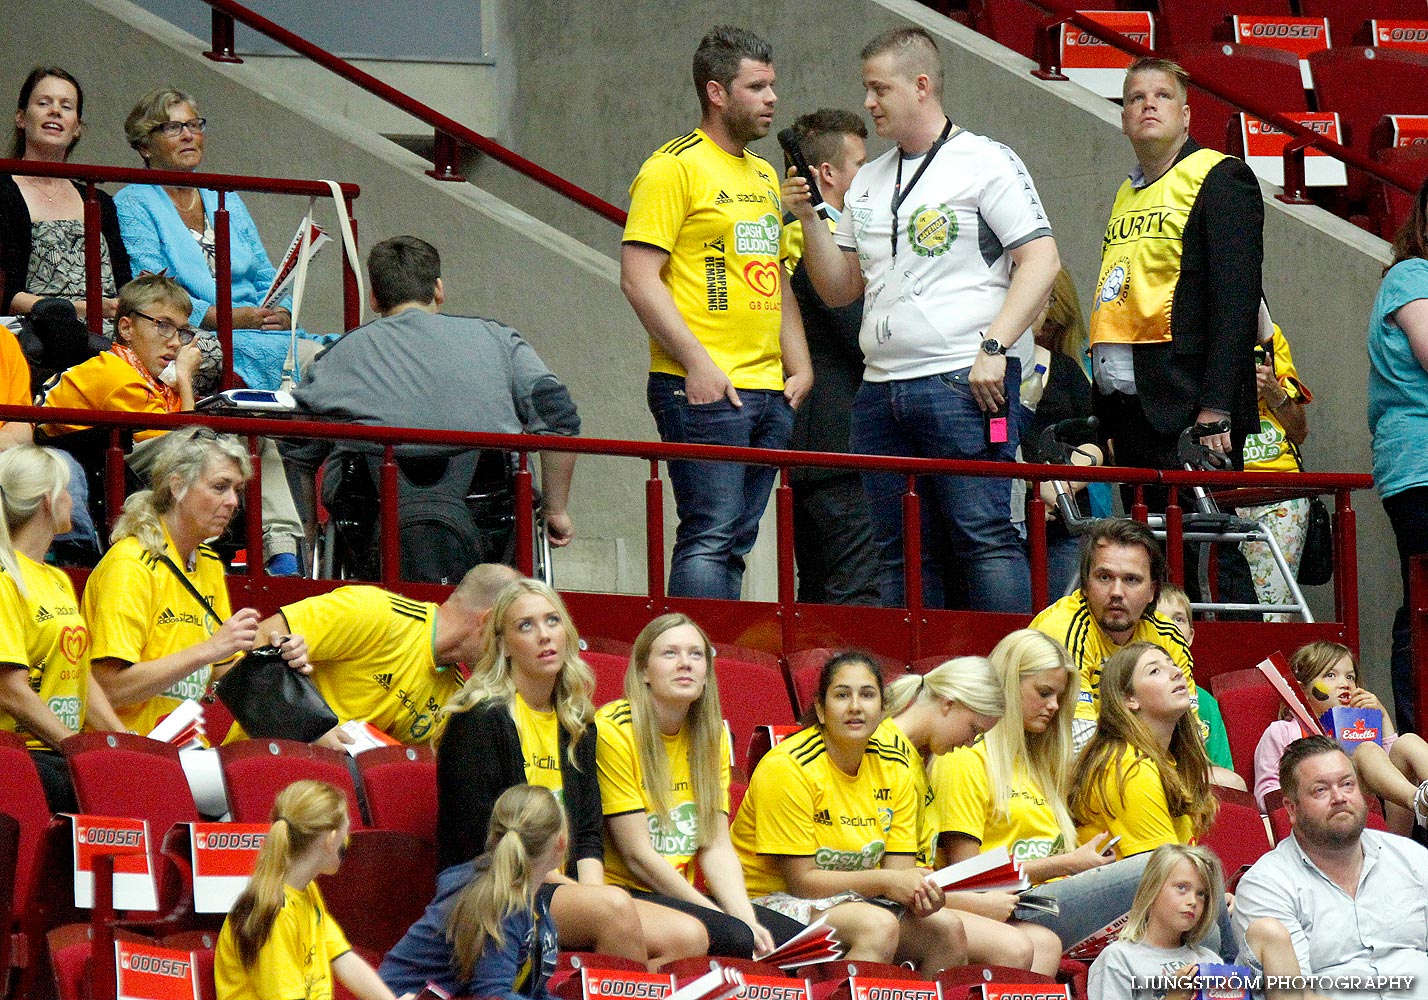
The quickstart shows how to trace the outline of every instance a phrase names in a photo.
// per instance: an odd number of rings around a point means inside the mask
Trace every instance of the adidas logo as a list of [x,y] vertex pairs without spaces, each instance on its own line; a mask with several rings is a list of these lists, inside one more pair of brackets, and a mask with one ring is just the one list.
[[53,616],[45,607],[40,606],[35,615],[35,622],[40,623],[52,620]]
[[372,679],[377,683],[385,690],[390,690],[393,677],[393,673],[385,673],[381,674],[375,674]]
[[731,204],[733,200],[725,191],[721,189],[716,197],[714,201],[714,205],[724,205]]
[[814,821],[816,824],[832,826],[829,810],[825,809],[817,811],[814,816]]
[[180,620],[170,608],[166,608],[160,614],[156,620],[156,625],[160,625],[175,624]]

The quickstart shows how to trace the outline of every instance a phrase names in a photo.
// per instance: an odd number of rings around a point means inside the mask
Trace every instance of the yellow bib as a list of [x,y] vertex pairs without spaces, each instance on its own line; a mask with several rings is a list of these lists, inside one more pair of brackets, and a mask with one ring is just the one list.
[[1090,343],[1150,344],[1171,341],[1171,310],[1180,274],[1185,226],[1207,173],[1226,156],[1211,149],[1199,149],[1182,159],[1160,178],[1137,190],[1128,179],[1123,183],[1116,197],[1103,241],[1103,254],[1090,325]]

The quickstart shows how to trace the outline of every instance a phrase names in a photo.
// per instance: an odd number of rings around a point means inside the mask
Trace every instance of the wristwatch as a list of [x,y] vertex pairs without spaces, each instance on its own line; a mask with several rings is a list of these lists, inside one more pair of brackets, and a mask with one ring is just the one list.
[[988,337],[982,341],[980,346],[982,351],[990,356],[1005,356],[1007,353],[1007,347],[994,338]]

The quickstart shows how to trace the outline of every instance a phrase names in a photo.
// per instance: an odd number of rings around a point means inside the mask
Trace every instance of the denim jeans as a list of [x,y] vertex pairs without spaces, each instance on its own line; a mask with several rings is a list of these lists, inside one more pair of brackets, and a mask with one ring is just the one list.
[[99,553],[99,542],[89,503],[88,483],[85,471],[70,452],[56,448],[55,452],[69,468],[70,476],[68,490],[72,499],[71,531],[57,536],[55,541],[75,543],[92,547],[95,553]]
[[[753,548],[777,471],[771,467],[700,461],[671,461],[668,468],[679,520],[668,582],[668,595],[739,600],[746,554]],[[794,414],[781,391],[739,389],[742,406],[737,408],[726,398],[709,404],[691,405],[686,402],[683,377],[662,373],[650,373],[646,398],[663,442],[780,449],[788,447]]]
[[[1011,478],[922,477],[917,488],[922,497],[922,571],[924,602],[927,607],[941,607],[945,601],[938,557],[931,547],[936,517],[955,557],[964,564],[971,609],[1026,613],[1030,611],[1029,567],[1021,539],[1011,520]],[[854,401],[849,450],[865,454],[1014,462],[1018,441],[1018,420],[1008,420],[1008,442],[988,444],[984,418],[966,382],[970,368],[923,378],[862,384]],[[861,477],[881,557],[879,588],[885,606],[904,605],[902,500],[906,476],[871,472]],[[1009,357],[1004,391],[1013,414],[1019,409],[1020,364]]]

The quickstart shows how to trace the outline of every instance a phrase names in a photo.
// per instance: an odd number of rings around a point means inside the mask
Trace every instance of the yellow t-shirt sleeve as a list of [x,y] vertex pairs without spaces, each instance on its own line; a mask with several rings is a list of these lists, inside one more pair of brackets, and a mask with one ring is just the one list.
[[33,402],[30,386],[30,369],[15,335],[6,327],[0,326],[0,395],[0,400],[9,405],[26,406]]
[[383,640],[389,615],[386,595],[375,587],[347,586],[284,606],[281,610],[291,633],[302,635],[308,646],[309,659],[316,665],[326,661],[358,659]]
[[608,816],[642,811],[646,810],[633,736],[632,727],[620,725],[602,714],[597,714],[597,767],[603,814]]
[[792,758],[785,754],[765,758],[756,770],[748,795],[756,801],[755,848],[758,854],[805,857],[814,855],[818,847],[814,826],[814,804],[812,788]]
[[804,239],[801,221],[795,220],[783,226],[780,248],[780,257],[787,274],[791,275],[796,269],[803,255],[804,249]]
[[988,806],[991,798],[990,785],[983,757],[969,749],[961,748],[941,756],[938,760],[932,775],[936,797],[935,806],[939,814],[937,826],[939,834],[948,832],[968,835],[980,841],[985,840]]
[[731,762],[732,753],[729,730],[726,724],[721,730],[720,761],[720,786],[722,790],[721,809],[727,815],[730,811],[731,800],[729,791],[731,780]]
[[[889,854],[918,854],[920,843],[918,821],[921,811],[920,794],[918,784],[908,768],[903,767],[893,784],[892,806],[893,812],[892,825],[888,832],[885,851]],[[912,766],[922,766],[914,751]]]
[[92,642],[91,659],[114,658],[130,663],[141,662],[153,616],[150,573],[140,563],[136,549],[134,558],[107,558],[101,561],[86,583],[82,602],[83,614],[91,632]]
[[680,230],[689,212],[690,198],[687,174],[674,156],[657,154],[646,161],[631,186],[631,202],[622,241],[647,244],[671,253],[675,247]]
[[321,928],[324,939],[326,956],[329,963],[349,951],[351,947],[340,926],[327,910],[319,889],[314,883],[310,888],[317,910],[321,917]]
[[13,577],[7,572],[0,570],[0,664],[11,664],[28,668],[30,664],[25,632],[30,613]]

